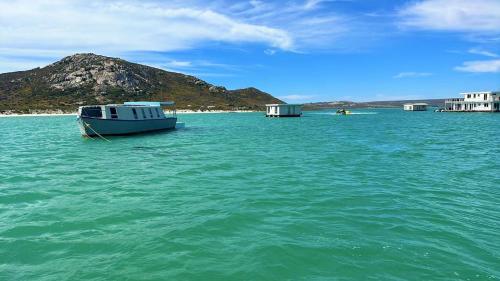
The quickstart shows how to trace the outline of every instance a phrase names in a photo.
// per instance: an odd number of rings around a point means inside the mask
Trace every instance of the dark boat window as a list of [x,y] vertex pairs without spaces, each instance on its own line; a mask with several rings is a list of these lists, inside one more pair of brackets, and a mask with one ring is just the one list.
[[132,108],[132,111],[135,119],[139,119],[138,118],[137,112],[135,108]]
[[111,118],[118,118],[117,112],[116,108],[112,107],[110,108]]
[[94,117],[101,118],[102,116],[102,112],[101,107],[83,107],[81,112],[81,116],[88,117]]
[[144,108],[141,108],[143,119],[146,119],[147,118],[145,112]]
[[156,114],[159,119],[160,117],[160,116],[158,108],[155,108]]
[[150,108],[148,108],[150,116],[150,118],[154,118],[153,117],[152,109]]

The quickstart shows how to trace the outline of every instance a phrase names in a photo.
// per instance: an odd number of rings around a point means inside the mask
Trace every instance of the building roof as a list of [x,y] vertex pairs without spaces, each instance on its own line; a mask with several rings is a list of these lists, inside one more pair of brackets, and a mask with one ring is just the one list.
[[461,95],[476,94],[496,94],[500,93],[500,92],[486,91],[478,91],[476,92],[466,92],[460,93]]

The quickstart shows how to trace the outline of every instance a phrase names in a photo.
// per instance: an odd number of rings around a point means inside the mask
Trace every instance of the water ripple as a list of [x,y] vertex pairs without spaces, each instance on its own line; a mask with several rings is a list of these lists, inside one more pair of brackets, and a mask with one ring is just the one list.
[[111,143],[81,138],[73,117],[28,117],[0,119],[4,133],[0,137],[0,280],[134,280],[138,279],[209,280],[360,280],[369,279],[392,280],[494,280],[499,278],[500,250],[499,167],[500,144],[498,123],[500,114],[449,114],[429,112],[417,113],[381,109],[361,111],[351,116],[332,116],[333,112],[310,112],[303,118],[280,119],[264,118],[261,113],[233,114],[182,115],[188,127],[177,131],[129,137],[111,137]]

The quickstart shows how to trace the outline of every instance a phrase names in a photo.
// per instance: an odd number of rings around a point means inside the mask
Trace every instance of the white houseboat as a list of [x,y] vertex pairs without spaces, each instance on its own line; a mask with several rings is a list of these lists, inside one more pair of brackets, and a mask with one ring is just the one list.
[[105,105],[83,106],[79,107],[77,120],[82,134],[84,136],[109,135],[122,135],[164,130],[175,129],[177,118],[175,109],[173,109],[166,115],[161,106],[173,106],[175,102],[126,102],[123,104],[111,104]]
[[406,105],[405,103],[403,109],[406,111],[426,111],[427,109],[428,104],[424,103],[407,103]]
[[266,104],[266,117],[300,117],[302,114],[302,104]]
[[445,111],[466,112],[500,112],[500,92],[495,92],[489,91],[487,92],[472,92],[460,93],[465,97],[461,98],[454,98],[445,100]]

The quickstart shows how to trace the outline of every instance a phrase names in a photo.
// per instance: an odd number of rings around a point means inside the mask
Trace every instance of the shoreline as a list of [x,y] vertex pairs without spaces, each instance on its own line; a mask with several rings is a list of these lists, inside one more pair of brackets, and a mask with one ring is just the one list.
[[[7,114],[0,114],[0,118],[17,117],[43,117],[66,116],[76,116],[78,112],[75,112],[71,113],[31,113],[21,114],[17,113]],[[208,114],[231,113],[247,113],[258,112],[260,111],[244,110],[212,110],[208,111],[181,110],[177,110],[176,113],[179,114]]]

